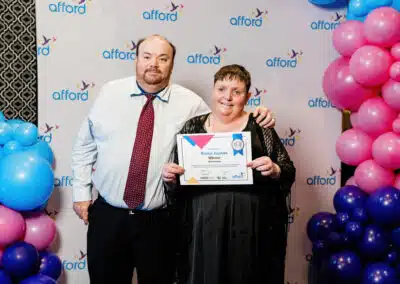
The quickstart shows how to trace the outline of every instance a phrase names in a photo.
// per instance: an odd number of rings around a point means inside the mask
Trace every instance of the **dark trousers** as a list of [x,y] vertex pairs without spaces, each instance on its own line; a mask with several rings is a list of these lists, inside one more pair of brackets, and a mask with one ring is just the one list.
[[107,203],[100,196],[89,209],[89,225],[87,237],[87,255],[90,284],[132,284],[133,268],[137,268],[138,284],[170,284],[174,282],[175,262],[175,233],[170,210],[160,209],[149,211],[135,211],[113,207]]

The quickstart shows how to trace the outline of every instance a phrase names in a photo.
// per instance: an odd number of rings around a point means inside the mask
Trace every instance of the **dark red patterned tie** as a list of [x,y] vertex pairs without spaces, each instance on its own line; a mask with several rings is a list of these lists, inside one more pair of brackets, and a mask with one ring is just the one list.
[[154,110],[152,101],[156,97],[150,94],[146,94],[147,100],[141,112],[137,128],[136,136],[131,159],[126,185],[125,191],[123,199],[129,208],[136,208],[141,205],[144,201],[148,168],[154,125]]

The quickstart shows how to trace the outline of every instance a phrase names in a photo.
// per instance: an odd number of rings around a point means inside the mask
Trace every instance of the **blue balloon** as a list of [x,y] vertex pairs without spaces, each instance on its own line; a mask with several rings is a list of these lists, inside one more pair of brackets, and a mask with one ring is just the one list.
[[366,210],[367,209],[361,208],[356,208],[351,212],[350,216],[350,220],[353,221],[358,222],[362,224],[364,224],[368,222],[369,220]]
[[12,280],[10,276],[3,270],[0,269],[0,283],[3,284],[12,284]]
[[355,241],[360,240],[363,234],[363,229],[362,225],[358,222],[351,221],[346,224],[345,233],[351,241]]
[[2,111],[0,111],[0,122],[4,122],[6,119]]
[[358,17],[362,17],[367,15],[370,11],[369,7],[367,5],[365,0],[350,0],[348,7],[348,11],[349,13]]
[[23,150],[31,155],[37,155],[45,159],[49,162],[50,165],[53,165],[54,161],[54,156],[52,151],[50,147],[46,142],[39,140],[38,140],[36,144],[27,147]]
[[13,131],[20,125],[24,123],[24,121],[20,119],[9,119],[11,120],[7,120],[7,122],[11,127]]
[[46,275],[56,280],[60,277],[62,270],[62,263],[58,256],[52,253],[48,252],[41,252],[40,255],[40,259],[41,263],[40,265],[39,274]]
[[21,145],[19,141],[14,140],[10,140],[4,144],[3,150],[3,154],[4,156],[13,154],[19,152],[23,150],[23,146]]
[[18,128],[15,129],[13,135],[14,139],[18,141],[24,146],[28,146],[32,145],[36,143],[38,139],[38,131],[37,126],[31,123],[25,122],[27,123],[20,124]]
[[350,213],[356,208],[362,208],[364,205],[367,198],[367,194],[358,187],[353,185],[349,185],[341,188],[335,193],[333,201],[334,207],[337,212],[345,212]]
[[8,207],[18,211],[30,211],[44,204],[49,199],[54,187],[54,175],[50,164],[45,160],[36,156],[30,156],[24,152],[20,152],[15,154],[4,157],[0,162],[0,202]]
[[0,145],[3,145],[12,139],[12,135],[13,131],[12,127],[6,122],[2,121],[0,121]]
[[341,8],[346,6],[347,2],[347,0],[310,0],[308,1],[314,5],[324,8]]
[[370,11],[371,11],[377,8],[387,6],[391,6],[393,1],[394,0],[364,0],[366,4]]
[[400,226],[399,228],[395,228],[391,233],[391,241],[394,246],[398,249],[400,249]]
[[397,10],[399,13],[400,11],[400,0],[393,0],[392,7],[393,8]]
[[396,281],[399,279],[396,276],[396,271],[387,264],[385,263],[373,263],[368,265],[367,265],[363,273],[362,283],[365,284],[395,284],[400,282]]
[[377,189],[374,193],[371,194],[366,203],[366,207],[369,214],[374,222],[380,225],[393,225],[400,224],[400,191],[393,187],[389,186]]
[[342,251],[334,254],[329,258],[328,267],[330,274],[334,279],[336,283],[341,281],[345,281],[347,283],[357,283],[361,276],[362,268],[360,259],[358,255],[351,251]]
[[344,230],[345,227],[347,222],[349,221],[350,217],[348,213],[346,212],[338,212],[336,215],[336,219],[339,229]]
[[331,232],[335,232],[337,229],[336,217],[332,213],[326,212],[320,212],[313,215],[308,222],[307,227],[307,232],[308,236],[311,241],[321,240],[325,240],[329,235]]
[[378,227],[374,225],[370,225],[366,227],[359,243],[359,247],[361,254],[367,258],[372,258],[370,259],[382,257],[387,252],[389,248],[389,244],[388,239],[383,230]]
[[399,13],[400,11],[400,0],[393,0],[392,7],[398,11]]
[[353,20],[357,21],[364,22],[367,16],[358,17],[350,13],[347,13],[346,18],[348,21]]
[[45,275],[42,275],[38,274],[40,275],[35,275],[25,279],[24,280],[19,283],[21,284],[56,284],[56,281],[50,277]]
[[9,274],[18,278],[24,278],[37,272],[39,263],[39,256],[38,252],[34,246],[25,242],[17,242],[10,246],[5,249],[2,260],[3,266],[5,271],[9,273]]

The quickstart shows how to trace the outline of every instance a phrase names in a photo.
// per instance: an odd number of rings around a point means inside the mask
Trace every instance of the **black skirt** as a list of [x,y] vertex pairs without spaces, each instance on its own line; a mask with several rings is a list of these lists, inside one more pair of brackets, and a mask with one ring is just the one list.
[[278,190],[265,188],[261,190],[255,190],[253,185],[249,191],[243,191],[244,187],[240,185],[241,191],[234,191],[209,186],[202,186],[194,188],[188,186],[184,191],[191,192],[190,197],[186,195],[185,200],[181,205],[181,214],[183,218],[181,236],[186,236],[181,240],[179,282],[187,284],[251,284],[263,283],[284,284],[285,261],[287,234],[287,211],[281,208],[286,208],[284,200],[279,200],[278,195],[274,194]]

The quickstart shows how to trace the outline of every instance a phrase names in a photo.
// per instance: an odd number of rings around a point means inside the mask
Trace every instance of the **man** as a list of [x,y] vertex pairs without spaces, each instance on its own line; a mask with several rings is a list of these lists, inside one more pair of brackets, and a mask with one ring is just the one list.
[[[161,175],[163,165],[167,162],[175,141],[175,135],[189,118],[209,112],[209,108],[201,98],[191,91],[181,86],[170,83],[175,54],[175,47],[163,37],[155,35],[139,41],[137,45],[136,76],[113,81],[104,85],[79,132],[72,156],[72,166],[74,178],[73,193],[74,209],[78,216],[89,224],[87,239],[88,266],[91,284],[108,283],[126,284],[131,282],[134,267],[136,266],[139,284],[169,284],[173,282],[174,270],[175,239],[172,218],[166,204]],[[263,114],[259,115],[259,109],[254,112],[263,127],[273,126],[274,122],[271,113],[264,108]],[[92,204],[91,188],[93,184],[99,193],[99,198]]]

